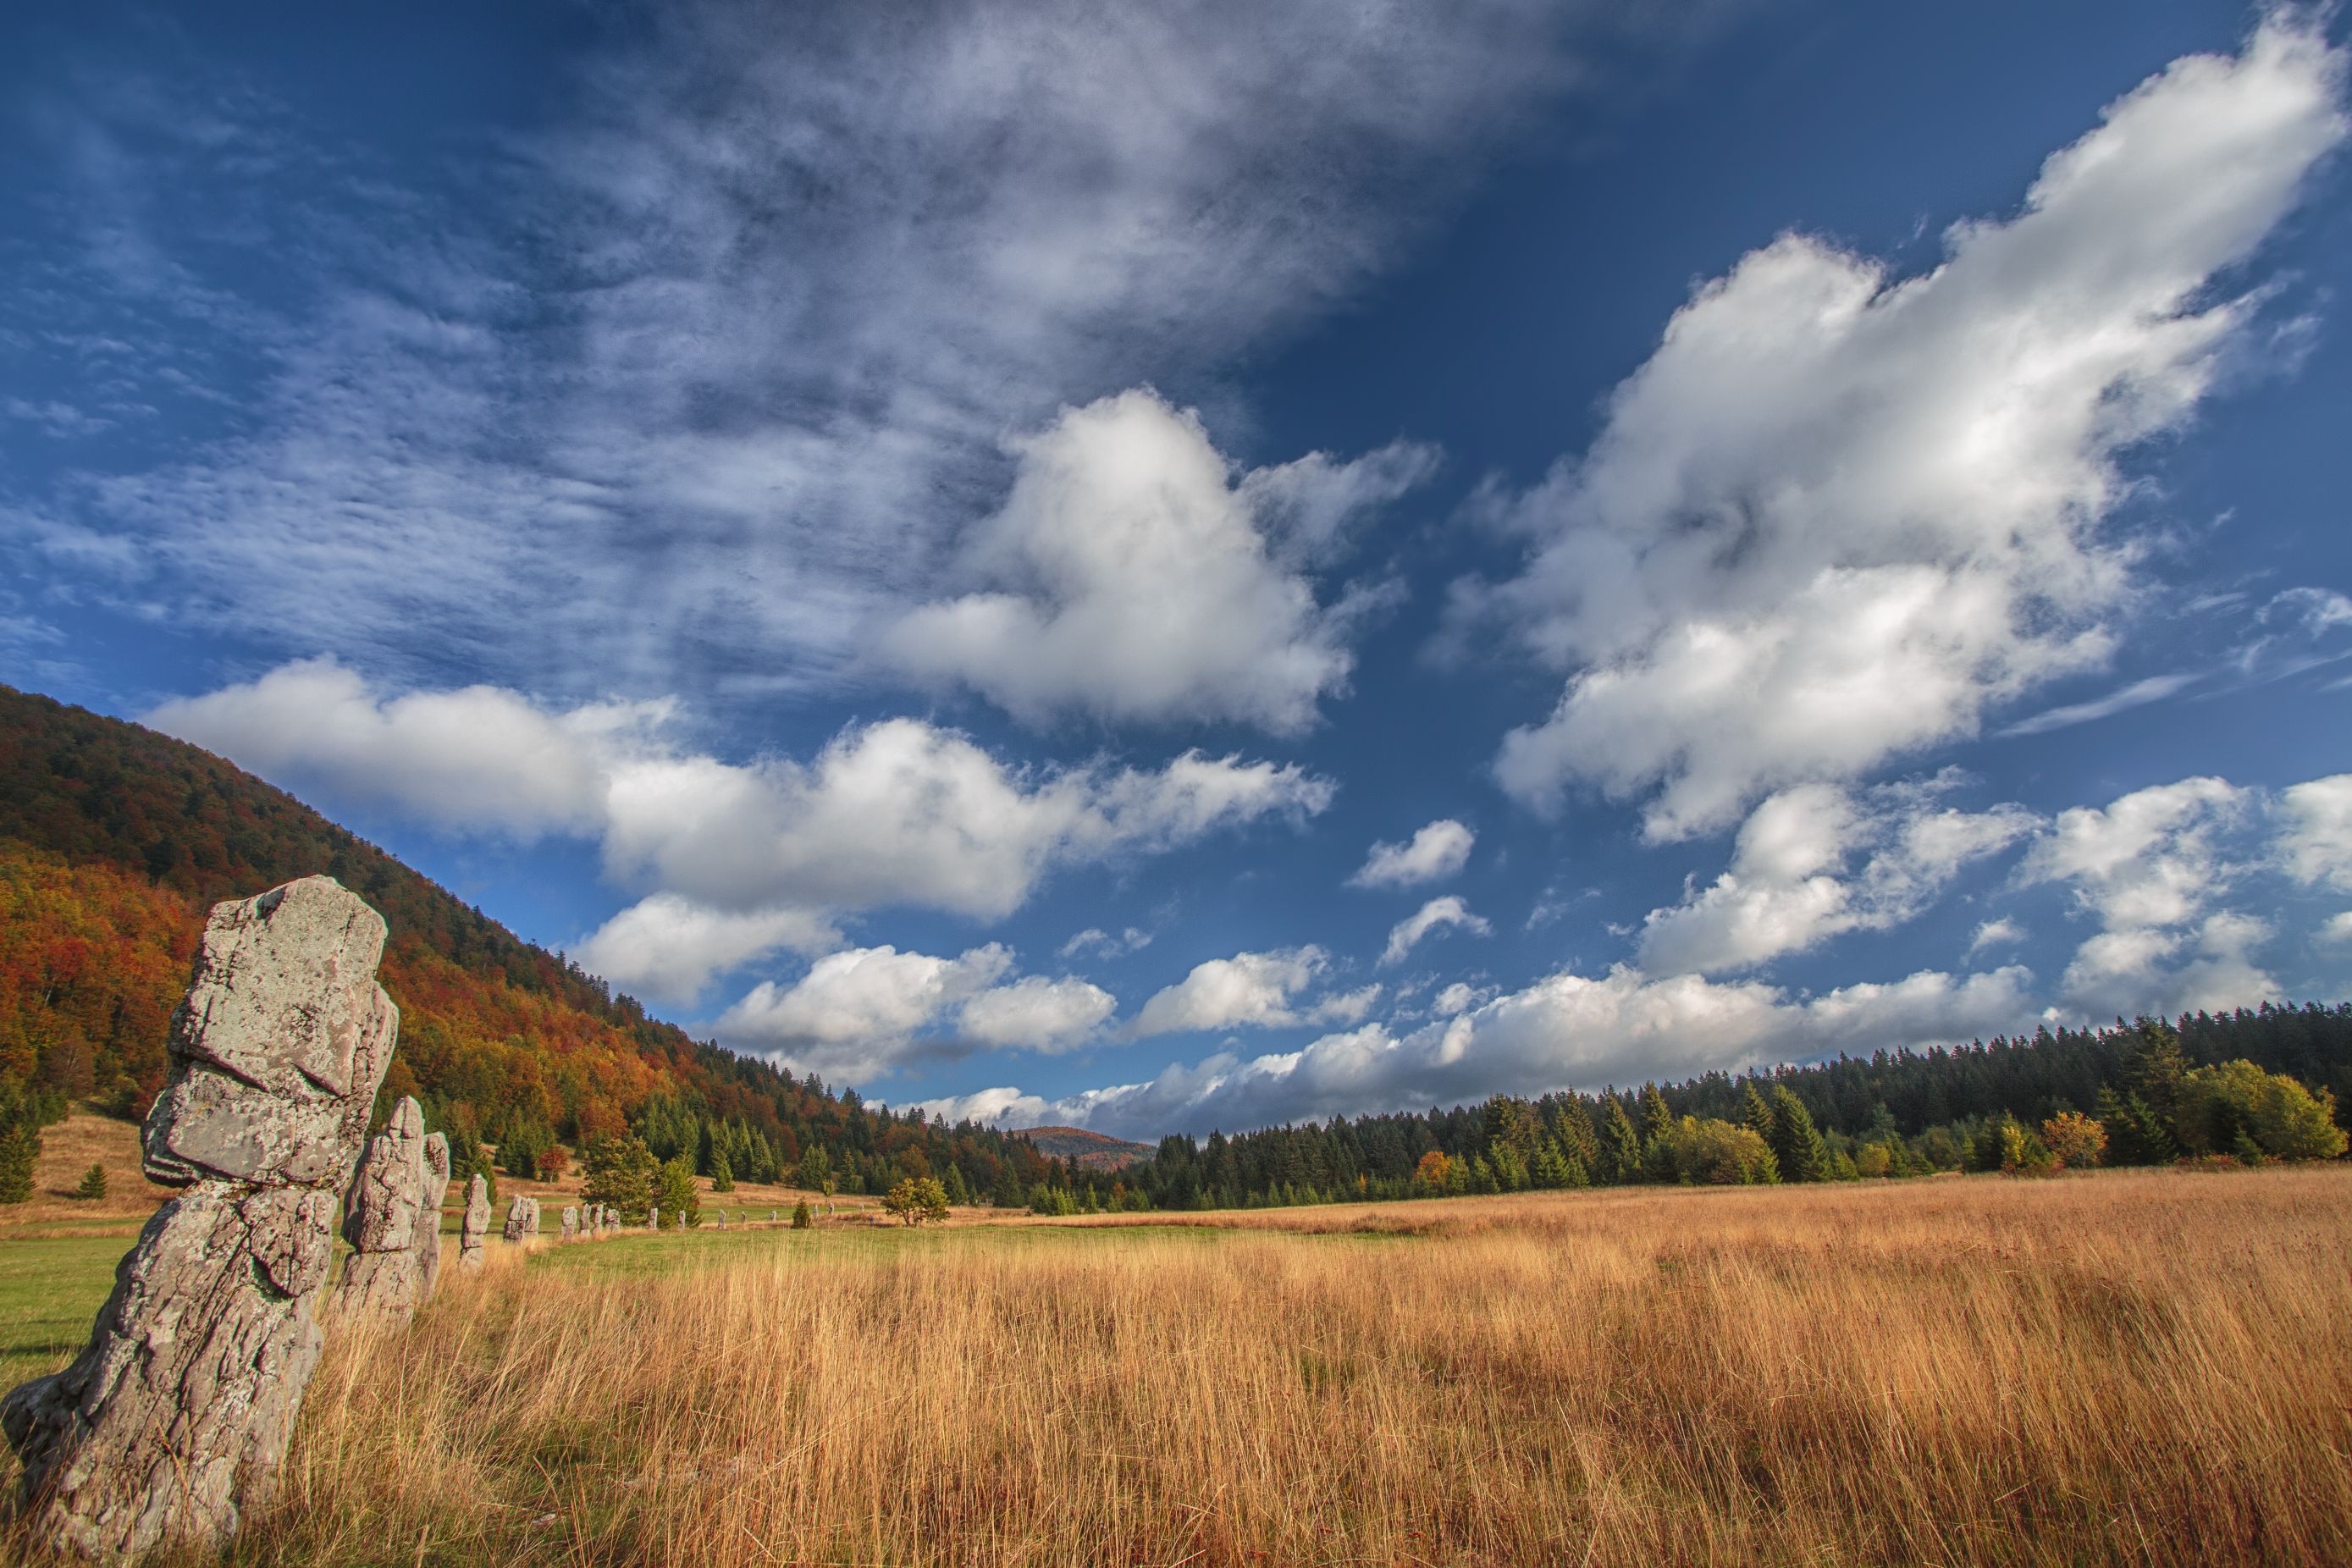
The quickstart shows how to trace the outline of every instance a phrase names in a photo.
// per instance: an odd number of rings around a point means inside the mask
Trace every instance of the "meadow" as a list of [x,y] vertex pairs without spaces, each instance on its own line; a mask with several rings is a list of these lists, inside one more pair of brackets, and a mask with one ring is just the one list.
[[458,1275],[406,1329],[340,1331],[310,1393],[279,1499],[247,1528],[234,1561],[251,1564],[1882,1563],[2305,1563],[2352,1560],[2352,1171],[2336,1165],[2215,1174],[2132,1171],[2034,1182],[1990,1177],[1807,1188],[1612,1191],[1181,1216],[1181,1223],[957,1219],[940,1229],[727,1230],[493,1250],[489,1269]]

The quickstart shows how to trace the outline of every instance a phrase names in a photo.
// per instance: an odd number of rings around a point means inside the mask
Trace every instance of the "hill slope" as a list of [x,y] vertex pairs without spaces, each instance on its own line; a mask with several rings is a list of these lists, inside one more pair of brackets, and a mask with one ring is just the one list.
[[969,1194],[1021,1203],[1039,1183],[1066,1187],[1072,1172],[1024,1141],[971,1125],[950,1130],[878,1110],[690,1037],[593,977],[532,944],[295,799],[205,751],[131,724],[0,685],[0,1107],[27,1093],[96,1098],[124,1116],[141,1115],[164,1079],[164,1037],[210,904],[320,871],[334,877],[382,911],[391,930],[381,978],[403,1013],[400,1039],[384,1094],[417,1093],[434,1124],[522,1151],[635,1129],[664,1156],[685,1152],[707,1171],[722,1150],[737,1175],[766,1180],[811,1161],[858,1192],[911,1174],[934,1174]]
[[1154,1150],[1149,1145],[1118,1139],[1097,1132],[1068,1126],[1044,1126],[1024,1130],[1019,1135],[1047,1155],[1069,1161],[1086,1169],[1114,1171],[1152,1155]]

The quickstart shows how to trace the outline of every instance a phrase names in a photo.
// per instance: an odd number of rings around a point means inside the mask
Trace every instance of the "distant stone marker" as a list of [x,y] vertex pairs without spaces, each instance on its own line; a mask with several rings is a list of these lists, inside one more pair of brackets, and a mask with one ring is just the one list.
[[[422,1110],[413,1096],[398,1100],[383,1131],[370,1140],[355,1177],[344,1235],[354,1249],[337,1286],[333,1301],[342,1310],[406,1318],[421,1301],[422,1271],[418,1247],[429,1243],[437,1252],[437,1205],[428,1213],[429,1183]],[[440,1184],[446,1188],[446,1140],[442,1142]]]
[[491,1214],[486,1176],[478,1172],[472,1176],[460,1236],[459,1265],[461,1268],[478,1269],[484,1266],[486,1237]]
[[567,1205],[562,1212],[562,1236],[563,1240],[570,1241],[577,1238],[580,1227],[579,1221],[580,1210],[575,1206]]
[[387,929],[373,909],[329,878],[313,876],[211,910],[189,991],[172,1021],[171,1077],[143,1126],[144,1172],[151,1180],[187,1190],[155,1213],[123,1261],[86,1348],[66,1371],[22,1384],[0,1402],[0,1426],[23,1462],[22,1501],[35,1534],[50,1546],[91,1556],[138,1556],[169,1539],[225,1545],[244,1509],[267,1501],[324,1340],[314,1308],[332,1259],[336,1217],[397,1032],[397,1012],[374,978]]

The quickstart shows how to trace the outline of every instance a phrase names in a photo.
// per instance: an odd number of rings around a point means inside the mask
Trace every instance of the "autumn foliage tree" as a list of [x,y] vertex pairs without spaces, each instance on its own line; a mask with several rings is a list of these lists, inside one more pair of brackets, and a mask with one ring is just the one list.
[[2076,1111],[2065,1110],[2042,1122],[2042,1141],[2059,1163],[2067,1169],[2087,1169],[2098,1165],[2107,1144],[2107,1132],[2100,1121]]

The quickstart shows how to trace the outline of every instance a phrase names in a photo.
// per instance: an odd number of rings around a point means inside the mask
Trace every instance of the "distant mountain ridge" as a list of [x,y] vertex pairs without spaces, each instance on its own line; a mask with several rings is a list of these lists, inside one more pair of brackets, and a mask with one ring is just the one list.
[[331,875],[383,913],[391,930],[380,976],[403,1015],[384,1095],[418,1094],[434,1121],[498,1143],[519,1131],[579,1146],[600,1135],[638,1131],[661,1152],[686,1152],[709,1172],[716,1145],[740,1177],[747,1157],[781,1172],[817,1150],[823,1168],[855,1191],[909,1175],[938,1174],[955,1191],[1020,1205],[1041,1184],[1069,1187],[1075,1172],[1025,1141],[971,1123],[941,1128],[692,1038],[593,975],[528,942],[293,797],[203,750],[139,726],[0,685],[0,1103],[26,1090],[98,1099],[125,1115],[141,1115],[164,1079],[164,1037],[209,906],[315,872]]
[[1023,1130],[1016,1135],[1033,1143],[1042,1153],[1069,1161],[1085,1169],[1111,1172],[1152,1156],[1153,1147],[1070,1126],[1045,1126]]

